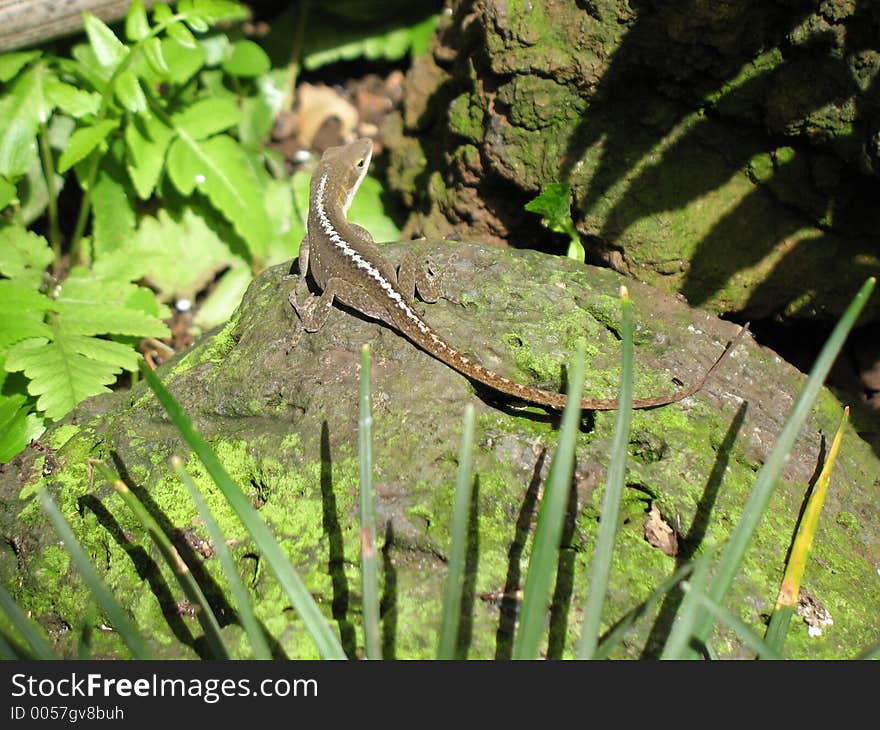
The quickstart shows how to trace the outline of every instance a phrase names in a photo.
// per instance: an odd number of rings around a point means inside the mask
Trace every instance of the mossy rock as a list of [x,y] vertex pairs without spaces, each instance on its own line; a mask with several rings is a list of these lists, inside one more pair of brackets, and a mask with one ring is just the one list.
[[[231,322],[159,370],[165,382],[277,537],[351,657],[361,655],[357,434],[360,347],[371,345],[376,509],[380,544],[384,652],[387,657],[426,658],[436,651],[461,421],[465,403],[476,406],[475,485],[461,655],[486,658],[510,656],[517,602],[529,555],[534,519],[558,433],[558,414],[519,406],[474,385],[384,326],[337,308],[320,333],[304,334],[287,301],[286,266],[271,268],[254,281]],[[182,456],[219,520],[277,657],[315,657],[316,649],[254,545],[149,391],[140,383],[131,390],[88,400],[0,473],[0,577],[21,607],[45,627],[63,656],[72,656],[91,600],[34,498],[37,487],[48,488],[114,594],[121,600],[160,657],[195,657],[206,653],[198,624],[144,530],[90,463],[102,459],[130,486],[175,540],[215,610],[235,656],[248,656],[246,639],[235,617],[218,561],[202,548],[208,536],[187,493],[168,466],[169,456]],[[679,404],[634,414],[625,495],[604,619],[606,627],[641,601],[684,560],[726,540],[805,378],[773,353],[747,340],[702,391]],[[588,395],[615,396],[619,366],[619,274],[544,255],[438,241],[405,244],[428,252],[444,272],[442,301],[417,307],[453,343],[505,375],[555,390],[563,387],[564,369],[581,338],[588,342]],[[880,559],[880,464],[869,444],[848,427],[805,579],[806,586],[829,611],[835,623],[814,639],[801,622],[793,625],[786,651],[792,658],[847,657],[876,639],[876,604],[868,599]],[[787,550],[806,494],[843,410],[832,393],[823,391],[798,442],[725,605],[759,632],[775,600]],[[546,651],[549,656],[570,656],[578,634],[616,414],[584,413]],[[636,395],[654,395],[674,389],[673,376],[689,383],[718,356],[737,328],[643,285],[630,284],[636,320]],[[654,656],[677,603],[674,596],[637,623],[616,656]],[[678,533],[680,553],[672,558],[645,541],[644,528],[652,505]],[[717,630],[711,641],[723,658],[749,655],[730,631]],[[92,649],[98,657],[127,655],[114,632],[98,631]],[[404,244],[385,248],[399,262]]]
[[[412,212],[403,231],[408,235],[448,236],[528,248],[547,242],[537,216],[524,212],[523,205],[549,183],[567,182],[572,188],[572,214],[590,258],[716,313],[738,313],[743,319],[816,320],[828,325],[837,319],[867,276],[880,272],[877,232],[880,227],[880,149],[876,111],[880,106],[880,54],[876,50],[880,11],[870,3],[823,3],[811,8],[788,2],[669,3],[560,0],[511,1],[462,4],[445,20],[430,53],[416,59],[407,76],[407,99],[401,117],[389,125],[385,140],[391,151],[389,178]],[[880,308],[877,298],[868,305],[862,321],[876,321]],[[560,236],[553,251],[562,252],[568,241]]]

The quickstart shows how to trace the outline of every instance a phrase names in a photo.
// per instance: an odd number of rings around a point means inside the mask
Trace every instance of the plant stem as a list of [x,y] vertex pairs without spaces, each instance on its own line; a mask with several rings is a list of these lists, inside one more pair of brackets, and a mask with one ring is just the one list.
[[282,106],[282,110],[289,110],[293,104],[294,91],[299,72],[304,34],[309,12],[310,0],[303,0],[299,7],[299,14],[295,31],[288,70]]
[[81,250],[83,233],[91,211],[91,193],[97,176],[98,166],[103,155],[97,149],[91,156],[89,172],[81,203],[71,243],[70,253],[72,265],[85,263]]
[[57,198],[57,191],[55,185],[55,174],[47,127],[45,122],[41,122],[39,128],[39,139],[41,158],[46,183],[48,200],[47,204],[49,220],[49,240],[54,256],[52,267],[53,274],[57,275],[60,269],[61,249],[61,235],[59,225]]

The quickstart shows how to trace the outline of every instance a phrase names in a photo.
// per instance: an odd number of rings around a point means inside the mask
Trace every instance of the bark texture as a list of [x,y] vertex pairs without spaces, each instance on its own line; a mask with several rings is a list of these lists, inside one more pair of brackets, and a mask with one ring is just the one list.
[[[415,211],[406,232],[457,236],[498,244],[533,247],[540,234],[538,219],[521,208],[547,183],[569,182],[573,193],[573,216],[591,257],[670,292],[683,293],[693,305],[750,318],[835,319],[865,278],[880,271],[880,112],[880,5],[866,0],[689,0],[673,3],[650,0],[466,0],[455,4],[430,54],[418,60],[408,75],[405,108],[390,133],[392,182]],[[876,319],[880,307],[876,296],[864,320]]]

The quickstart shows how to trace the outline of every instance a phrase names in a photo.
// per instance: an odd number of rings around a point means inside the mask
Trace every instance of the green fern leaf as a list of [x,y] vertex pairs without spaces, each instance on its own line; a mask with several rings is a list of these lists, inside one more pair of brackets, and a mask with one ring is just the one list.
[[93,189],[92,228],[92,244],[94,257],[99,260],[107,253],[121,248],[129,239],[135,227],[136,217],[132,203],[134,198],[122,161],[125,154],[125,143],[120,137],[113,141],[109,154],[102,156]]
[[31,288],[9,280],[1,280],[0,285],[0,353],[14,343],[30,338],[50,336],[51,332],[43,321],[45,312],[52,308],[52,301],[46,296]]
[[265,210],[262,196],[263,182],[250,164],[244,151],[233,139],[225,135],[219,135],[204,141],[196,141],[182,129],[176,128],[179,136],[172,144],[168,154],[168,173],[175,186],[183,195],[189,195],[196,189],[205,194],[211,202],[233,226],[236,231],[244,240],[254,258],[262,259],[265,254],[272,232]]
[[[24,312],[46,312],[53,308],[52,300],[38,291],[17,281],[7,280],[0,280],[0,317],[6,318]],[[9,321],[4,321],[4,326],[8,325]]]
[[151,70],[161,78],[163,78],[168,75],[170,70],[164,55],[160,39],[156,37],[148,38],[144,43],[142,47],[146,61]]
[[84,158],[106,139],[109,135],[120,123],[118,119],[107,119],[76,130],[69,140],[68,145],[61,154],[58,164],[58,171],[62,173]]
[[362,56],[370,60],[382,59],[392,61],[399,59],[409,52],[414,55],[423,52],[436,26],[440,15],[432,15],[411,26],[400,27],[397,23],[380,30],[368,24],[343,23],[337,22],[324,24],[310,32],[304,43],[302,60],[304,68],[311,70],[342,60],[353,60]]
[[[181,23],[176,21],[172,21],[167,25],[165,30],[169,37],[175,40],[183,46],[193,48],[197,47],[198,43],[187,28]],[[153,21],[155,25],[166,23],[173,17],[173,13],[168,5],[160,3],[154,6],[153,11]]]
[[38,437],[45,429],[42,420],[38,415],[30,413],[29,399],[22,394],[16,394],[10,396],[0,395],[0,463],[6,462],[26,447],[31,440]]
[[41,55],[43,51],[35,50],[7,53],[0,56],[0,82],[5,83],[12,79],[20,72],[22,68]]
[[[169,69],[167,80],[172,83],[182,85],[188,82],[206,63],[206,50],[204,45],[198,44],[194,47],[185,45],[174,38],[170,37],[162,39],[161,53]],[[158,4],[155,8],[167,7]]]
[[230,97],[213,97],[198,101],[172,116],[174,126],[185,133],[194,140],[202,140],[238,124],[241,118],[241,111],[234,99]]
[[156,218],[145,215],[136,231],[122,248],[100,264],[122,271],[132,279],[145,279],[163,301],[180,297],[193,298],[209,284],[223,269],[247,266],[241,257],[232,253],[228,245],[205,218],[188,208],[178,217],[173,217],[164,210],[159,210]]
[[17,187],[1,176],[0,177],[0,211],[16,199],[17,195]]
[[24,286],[37,289],[42,281],[45,269],[53,261],[53,254],[46,240],[42,237],[19,226],[10,225],[0,228],[0,273]]
[[49,336],[51,332],[48,325],[44,323],[40,317],[35,316],[31,313],[26,314],[16,313],[15,318],[4,322],[0,330],[0,351],[4,350],[11,345],[17,342],[32,338]]
[[137,353],[126,345],[110,341],[66,332],[57,324],[53,329],[53,339],[37,338],[25,340],[14,345],[7,351],[5,367],[10,372],[22,371],[29,380],[28,390],[31,395],[38,396],[37,406],[49,419],[58,420],[87,397],[110,391],[106,386],[114,381],[123,368],[132,371],[137,368]]
[[[0,354],[5,350],[5,370],[12,372],[22,371],[29,381],[28,392],[38,398],[36,406],[49,419],[57,421],[83,399],[108,390],[107,385],[113,382],[122,369],[133,371],[137,366],[138,355],[129,345],[93,336],[110,334],[135,337],[168,336],[168,329],[160,319],[145,310],[144,299],[155,311],[155,301],[151,292],[122,278],[112,278],[96,266],[96,271],[75,266],[60,287],[58,299],[52,299],[16,281],[0,279]],[[21,428],[17,415],[11,413],[10,418]]]
[[248,7],[232,0],[195,0],[178,6],[178,12],[196,14],[208,24],[214,24],[220,21],[244,20],[250,17],[251,13]]
[[111,29],[96,16],[88,12],[83,12],[83,26],[91,46],[100,65],[108,69],[115,69],[129,52],[128,48],[118,39]]
[[144,200],[150,198],[157,184],[165,163],[165,154],[174,135],[173,130],[155,117],[138,116],[126,125],[125,132],[127,170],[139,197]]
[[138,337],[165,337],[169,335],[168,327],[159,319],[139,309],[132,308],[130,304],[136,296],[139,287],[116,278],[102,276],[97,265],[95,271],[76,266],[62,285],[57,299],[54,303],[59,313],[58,318],[65,333],[83,335],[111,334]]
[[65,113],[75,118],[80,118],[84,116],[97,114],[100,107],[101,99],[100,95],[94,92],[89,92],[55,79],[50,79],[45,83],[46,98],[51,106],[59,108]]
[[229,75],[241,77],[256,77],[269,71],[271,67],[271,62],[267,54],[258,44],[248,40],[241,40],[233,43],[230,56],[222,62],[222,68]]
[[30,69],[16,80],[10,91],[0,102],[0,119],[2,123],[0,134],[0,174],[11,179],[23,175],[35,160],[37,155],[36,136],[39,123],[48,120],[49,110],[44,94],[44,78],[47,70],[41,65]]
[[143,0],[135,0],[131,4],[125,20],[125,32],[126,38],[130,41],[140,41],[146,38],[150,32],[150,28]]
[[115,91],[116,97],[123,106],[129,111],[136,114],[146,111],[147,107],[147,101],[136,75],[131,70],[126,70],[119,75],[115,82]]

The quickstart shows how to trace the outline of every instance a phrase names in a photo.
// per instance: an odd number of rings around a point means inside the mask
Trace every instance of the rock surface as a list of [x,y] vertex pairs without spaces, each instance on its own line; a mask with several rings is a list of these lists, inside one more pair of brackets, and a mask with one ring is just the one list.
[[[880,19],[877,3],[826,0],[820,3],[691,0],[679,3],[559,0],[487,0],[456,3],[430,54],[417,59],[407,76],[406,108],[386,139],[392,151],[390,178],[412,213],[405,232],[441,237],[451,233],[475,240],[531,248],[542,235],[536,215],[523,212],[523,205],[548,183],[569,182],[573,195],[573,215],[590,257],[718,314],[736,312],[744,319],[835,320],[867,276],[879,272],[880,186],[880,55],[876,48]],[[875,322],[880,308],[876,297],[863,318]]]
[[[286,302],[285,267],[274,267],[254,281],[232,321],[161,370],[165,382],[274,532],[351,656],[360,655],[357,414],[360,349],[371,345],[376,505],[380,547],[384,653],[388,657],[432,657],[436,648],[462,413],[467,402],[476,405],[475,493],[461,650],[471,657],[508,657],[512,646],[517,591],[524,580],[537,506],[558,435],[555,415],[494,398],[383,326],[336,309],[320,333],[304,334]],[[72,655],[89,598],[32,496],[37,485],[47,485],[115,595],[124,602],[160,657],[194,656],[204,651],[197,622],[178,601],[179,591],[145,533],[110,487],[93,474],[88,459],[102,458],[132,486],[156,518],[175,536],[238,654],[247,656],[245,639],[232,611],[218,560],[194,549],[208,537],[183,486],[167,466],[171,454],[183,456],[219,519],[278,656],[309,657],[317,653],[271,573],[217,491],[149,392],[140,384],[131,391],[90,399],[47,435],[42,444],[58,451],[28,451],[0,473],[0,576],[21,606],[44,625],[65,654]],[[767,350],[747,340],[702,392],[677,405],[634,413],[624,505],[604,619],[610,624],[643,599],[684,560],[725,540],[805,378]],[[545,255],[439,241],[409,243],[428,252],[444,272],[441,302],[417,305],[437,330],[485,364],[521,381],[558,389],[579,337],[588,343],[587,393],[616,395],[620,274]],[[817,639],[796,623],[786,649],[794,657],[849,657],[875,639],[880,558],[880,460],[851,428],[846,433],[805,583],[835,622]],[[726,605],[758,631],[773,604],[798,513],[842,410],[834,395],[823,390],[754,540]],[[548,656],[570,656],[581,625],[587,576],[614,424],[614,412],[585,414],[577,446],[577,462],[550,625]],[[652,395],[675,388],[673,376],[687,383],[714,360],[737,328],[643,285],[629,283],[636,319],[636,395]],[[653,656],[678,604],[674,596],[638,622],[617,656]],[[664,541],[668,555],[644,539],[648,520],[657,533],[658,514],[678,536]],[[712,639],[720,656],[749,656],[733,634],[719,630]],[[126,655],[113,633],[100,633],[94,645],[98,656]],[[399,262],[404,245],[385,249]]]

